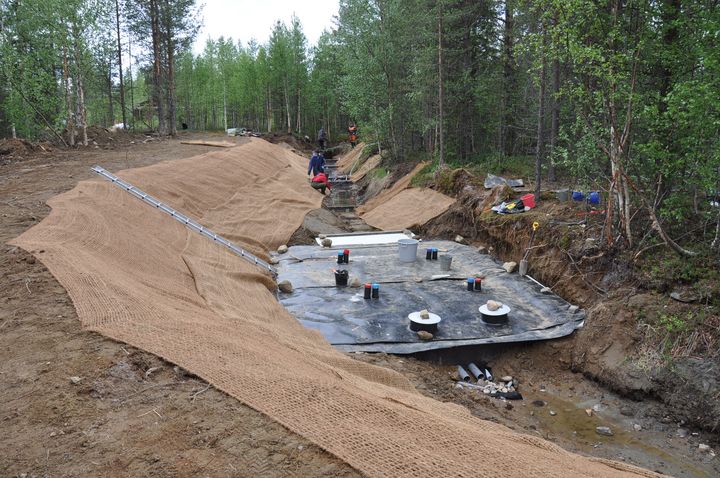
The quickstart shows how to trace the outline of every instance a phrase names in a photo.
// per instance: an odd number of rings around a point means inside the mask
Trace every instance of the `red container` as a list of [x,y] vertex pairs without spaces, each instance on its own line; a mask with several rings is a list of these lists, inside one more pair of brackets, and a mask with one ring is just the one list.
[[524,205],[531,208],[535,208],[535,198],[534,194],[527,194],[521,197]]

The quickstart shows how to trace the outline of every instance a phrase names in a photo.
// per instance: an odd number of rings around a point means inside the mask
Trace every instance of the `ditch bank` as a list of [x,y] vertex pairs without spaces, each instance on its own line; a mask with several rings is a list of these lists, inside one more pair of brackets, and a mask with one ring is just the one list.
[[[452,239],[459,235],[501,261],[520,262],[527,252],[528,274],[567,300],[587,309],[586,326],[568,338],[530,346],[533,359],[546,369],[579,373],[634,401],[656,401],[665,406],[652,410],[662,420],[696,428],[713,434],[716,440],[720,437],[720,367],[715,338],[720,330],[720,319],[710,300],[705,303],[683,303],[670,297],[670,290],[686,290],[688,286],[681,283],[666,285],[664,291],[652,288],[641,266],[626,253],[605,247],[601,238],[604,215],[590,213],[579,204],[558,201],[553,193],[545,193],[537,208],[521,214],[501,215],[488,210],[501,200],[521,196],[507,187],[485,190],[475,178],[461,170],[453,176],[452,189],[457,201],[449,210],[418,228],[422,237]],[[673,327],[680,328],[686,323],[679,318],[704,317],[695,334],[698,338],[678,341]],[[540,223],[532,247],[528,252],[533,222]]]

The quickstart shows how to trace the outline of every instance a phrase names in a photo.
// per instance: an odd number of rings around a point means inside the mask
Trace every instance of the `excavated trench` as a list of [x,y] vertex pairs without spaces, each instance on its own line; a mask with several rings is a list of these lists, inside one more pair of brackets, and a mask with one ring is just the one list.
[[[460,403],[480,417],[554,441],[568,450],[588,455],[625,461],[673,476],[715,477],[720,470],[713,455],[700,450],[700,444],[713,443],[717,436],[687,418],[694,412],[692,401],[686,403],[687,410],[676,409],[660,401],[651,381],[623,368],[626,357],[638,338],[633,329],[632,313],[625,305],[631,291],[613,290],[612,286],[624,273],[621,262],[601,253],[592,235],[598,219],[579,221],[547,221],[549,215],[571,217],[576,214],[571,205],[553,204],[521,215],[488,217],[480,215],[488,200],[482,192],[466,188],[454,204],[444,213],[412,230],[426,239],[452,239],[459,234],[476,246],[484,246],[497,259],[519,261],[528,245],[532,223],[539,219],[543,225],[529,256],[529,273],[566,299],[588,308],[589,319],[586,327],[563,339],[541,342],[460,347],[416,353],[409,357],[380,354],[353,353],[349,355],[359,360],[388,367],[408,377],[420,392],[439,400]],[[525,400],[513,403],[485,397],[474,389],[456,389],[455,366],[471,362],[486,364],[498,373],[514,375]],[[372,230],[353,209],[324,208],[309,213],[291,244],[311,244],[317,235]],[[362,185],[350,186],[364,192],[359,202],[365,203],[393,186],[390,182],[365,178]],[[599,435],[595,428],[605,426],[612,430],[613,436]]]

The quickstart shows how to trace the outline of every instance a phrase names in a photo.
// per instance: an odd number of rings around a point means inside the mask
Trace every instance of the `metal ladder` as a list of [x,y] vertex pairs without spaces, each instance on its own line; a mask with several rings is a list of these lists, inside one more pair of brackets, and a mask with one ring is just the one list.
[[92,171],[155,208],[167,214],[190,229],[208,238],[221,245],[235,254],[264,270],[269,271],[273,276],[277,276],[277,270],[261,259],[239,247],[230,241],[222,237],[190,218],[175,210],[139,189],[126,182],[99,166],[93,166]]

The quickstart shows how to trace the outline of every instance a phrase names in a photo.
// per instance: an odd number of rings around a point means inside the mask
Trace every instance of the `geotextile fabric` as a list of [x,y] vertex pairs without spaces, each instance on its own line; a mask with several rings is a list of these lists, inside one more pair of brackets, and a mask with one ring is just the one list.
[[376,154],[367,159],[360,167],[360,168],[354,171],[351,176],[351,181],[355,182],[359,181],[363,178],[373,169],[380,165],[382,159],[382,155]]
[[426,166],[427,162],[421,162],[409,173],[404,176],[389,188],[384,190],[356,209],[357,213],[370,225],[379,229],[390,230],[409,228],[423,224],[446,211],[455,202],[452,198],[428,188],[411,188],[411,179]]
[[[319,333],[303,328],[276,300],[273,281],[265,273],[106,181],[99,179],[80,182],[77,187],[48,201],[53,210],[46,219],[13,241],[39,258],[68,291],[84,327],[148,351],[177,364],[327,450],[367,475],[401,477],[461,476],[474,477],[622,477],[658,475],[626,465],[573,455],[546,441],[473,417],[465,408],[423,397],[399,373],[353,360],[331,348]],[[322,197],[310,188],[306,178],[306,159],[262,140],[252,139],[248,144],[199,156],[121,172],[117,175],[250,251],[267,257],[266,251],[286,241],[311,209],[318,208]]]
[[364,203],[356,208],[356,212],[360,215],[364,214],[381,205],[396,195],[403,190],[409,188],[411,185],[412,178],[424,168],[429,162],[420,162],[415,166],[411,172],[405,175],[397,181],[390,187],[381,191],[380,193],[374,196]]

